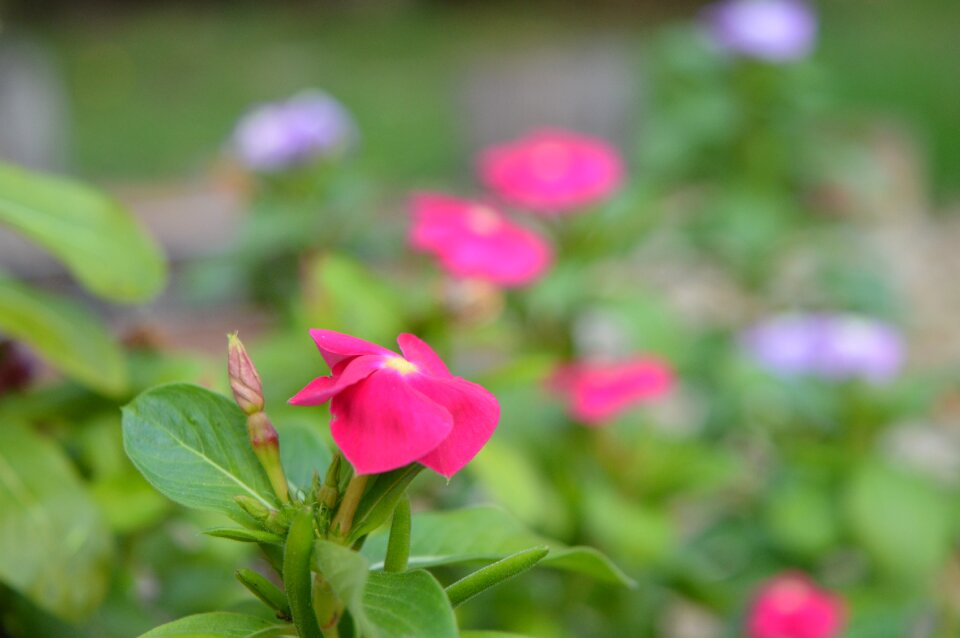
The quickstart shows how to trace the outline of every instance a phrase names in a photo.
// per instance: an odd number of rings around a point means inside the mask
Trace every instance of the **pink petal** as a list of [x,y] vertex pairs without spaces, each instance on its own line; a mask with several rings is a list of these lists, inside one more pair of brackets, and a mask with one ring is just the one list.
[[347,358],[364,355],[396,356],[393,352],[381,346],[344,334],[329,330],[311,329],[310,333],[328,366],[332,369],[337,364]]
[[414,373],[405,375],[384,367],[365,379],[346,388],[332,399],[331,410],[334,418],[331,424],[331,433],[338,446],[359,475],[385,472],[414,462],[435,448],[448,437],[453,427],[453,418],[448,410],[412,387],[408,380],[424,376]]
[[332,376],[320,377],[316,378],[294,396],[287,401],[292,405],[310,406],[321,405],[346,388],[366,378],[381,367],[383,362],[383,357],[378,356],[364,355],[337,365]]
[[492,435],[499,421],[500,408],[496,398],[481,386],[460,378],[439,379],[423,375],[410,375],[409,383],[438,404],[444,406],[453,417],[453,429],[449,436],[431,451],[419,459],[420,463],[449,478],[467,464],[482,448]]
[[441,359],[428,344],[413,334],[405,333],[397,337],[397,342],[405,358],[430,374],[443,377],[452,377],[447,367]]

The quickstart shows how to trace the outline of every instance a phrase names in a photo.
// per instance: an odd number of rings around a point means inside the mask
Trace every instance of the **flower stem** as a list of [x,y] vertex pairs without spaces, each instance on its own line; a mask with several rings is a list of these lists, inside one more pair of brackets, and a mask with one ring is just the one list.
[[355,475],[348,484],[341,502],[333,521],[332,526],[335,534],[346,539],[351,529],[353,520],[369,479],[369,475]]
[[411,514],[409,498],[404,494],[397,503],[393,513],[386,555],[384,562],[384,571],[401,573],[406,570],[410,553],[411,519]]
[[312,598],[312,579],[311,564],[315,537],[312,511],[305,509],[298,511],[291,524],[284,549],[283,564],[283,581],[294,623],[297,628],[300,638],[321,638],[322,636],[314,610]]

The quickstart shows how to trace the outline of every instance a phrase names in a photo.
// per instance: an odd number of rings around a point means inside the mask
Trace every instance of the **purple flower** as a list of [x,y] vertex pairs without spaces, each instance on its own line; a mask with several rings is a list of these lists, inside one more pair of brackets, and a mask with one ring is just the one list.
[[811,375],[831,380],[861,379],[874,383],[880,383],[892,380],[899,372],[904,358],[904,346],[900,335],[894,328],[884,323],[855,315],[843,314],[787,314],[767,320],[745,331],[742,340],[745,349],[758,364],[772,372],[786,376]]
[[257,171],[270,172],[305,163],[317,157],[331,156],[348,148],[355,140],[357,135],[355,123],[343,105],[325,92],[314,90],[299,94],[285,101],[261,105],[244,116],[238,123],[233,136],[233,146],[237,155],[246,166]]
[[745,56],[776,63],[788,62],[806,57],[812,49],[817,31],[817,20],[812,8],[803,0],[725,0],[707,8],[704,13],[704,20],[709,36],[721,49]]

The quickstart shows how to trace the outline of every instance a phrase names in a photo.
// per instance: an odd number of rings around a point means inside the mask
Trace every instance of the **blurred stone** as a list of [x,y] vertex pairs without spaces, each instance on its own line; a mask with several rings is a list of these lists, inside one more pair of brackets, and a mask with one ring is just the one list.
[[637,108],[638,78],[636,67],[630,59],[629,47],[614,38],[604,36],[531,50],[527,49],[504,52],[477,61],[466,74],[460,97],[463,129],[470,149],[474,152],[492,143],[510,139],[535,128],[553,126],[595,135],[616,143],[631,139],[630,123],[634,121]]
[[668,606],[662,622],[661,635],[673,638],[717,638],[723,634],[724,624],[721,619],[707,609],[682,599],[677,599]]
[[36,169],[55,170],[64,167],[67,154],[66,100],[60,76],[51,57],[43,47],[28,39],[0,31],[0,124],[0,159]]
[[884,432],[880,445],[885,455],[896,464],[914,472],[925,475],[946,486],[956,486],[960,481],[960,431],[932,424],[909,423],[896,426]]

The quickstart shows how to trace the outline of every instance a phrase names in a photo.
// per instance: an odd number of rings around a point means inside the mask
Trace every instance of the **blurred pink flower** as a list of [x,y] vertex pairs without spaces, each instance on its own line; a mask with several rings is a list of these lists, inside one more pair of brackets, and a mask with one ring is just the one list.
[[666,362],[652,357],[636,357],[626,361],[608,363],[594,362],[578,362],[558,367],[549,383],[553,389],[566,395],[570,412],[573,417],[593,427],[606,424],[632,405],[661,397],[673,387],[675,379],[673,371]]
[[478,279],[504,286],[518,286],[528,284],[543,275],[551,262],[551,251],[546,241],[533,231],[507,220],[500,212],[481,203],[459,199],[440,194],[426,193],[415,195],[412,200],[413,224],[410,235],[410,243],[416,249],[434,254],[439,260],[443,268],[456,277]]
[[831,638],[838,636],[844,624],[844,605],[839,597],[818,588],[806,575],[799,573],[787,573],[776,577],[763,585],[750,610],[747,623],[749,638]]
[[331,432],[334,440],[358,474],[380,473],[418,462],[449,478],[469,462],[487,442],[497,426],[500,409],[496,398],[481,386],[452,375],[439,357],[425,342],[410,334],[402,334],[396,339],[404,356],[372,343],[330,330],[311,330],[310,334],[332,372],[331,376],[316,378],[288,401],[294,405],[319,405],[331,400]]
[[624,171],[621,158],[613,146],[602,140],[563,130],[541,129],[517,140],[488,148],[479,156],[479,171],[482,182],[508,203],[545,214],[556,214],[593,204],[609,196],[620,185]]

